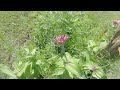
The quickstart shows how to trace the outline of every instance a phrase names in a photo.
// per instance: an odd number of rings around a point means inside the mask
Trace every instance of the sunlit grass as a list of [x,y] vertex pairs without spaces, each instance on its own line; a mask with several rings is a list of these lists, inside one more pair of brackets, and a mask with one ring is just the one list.
[[[26,46],[22,43],[28,34],[31,32],[32,38],[31,37],[32,42],[30,42],[26,45],[31,49],[35,48],[33,47],[38,47],[40,52],[36,55],[38,59],[46,60],[46,58],[48,59],[57,54],[59,52],[56,52],[56,48],[52,42],[52,39],[58,36],[66,34],[69,35],[70,39],[66,44],[65,47],[67,52],[69,52],[72,56],[83,59],[84,62],[84,57],[82,56],[84,52],[88,52],[91,58],[91,60],[97,62],[104,70],[108,78],[120,78],[119,75],[120,71],[118,68],[120,67],[119,65],[120,61],[119,60],[119,56],[116,60],[116,58],[112,59],[103,57],[100,61],[97,57],[96,51],[99,50],[100,43],[103,42],[108,43],[116,30],[116,29],[112,27],[112,22],[110,22],[114,19],[119,19],[120,17],[120,12],[96,11],[92,12],[94,11],[85,12],[87,11],[77,12],[26,12],[2,12],[1,10],[0,15],[0,54],[1,54],[0,58],[0,62],[3,63],[10,63],[9,58],[11,58],[11,62],[13,60],[20,60],[22,55],[18,57],[17,58],[18,53],[22,52],[22,48],[23,50]],[[51,64],[51,63],[55,63],[54,59],[53,61],[49,62],[46,61],[46,64],[41,67],[41,74],[45,76],[47,78],[54,78],[52,75],[52,69],[49,69]],[[95,48],[94,48],[87,43],[93,42],[95,46]],[[46,70],[43,69],[46,68]]]

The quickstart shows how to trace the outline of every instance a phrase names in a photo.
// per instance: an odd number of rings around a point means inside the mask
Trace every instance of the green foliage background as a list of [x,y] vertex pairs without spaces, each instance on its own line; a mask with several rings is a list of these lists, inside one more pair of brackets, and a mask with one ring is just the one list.
[[[83,68],[81,65],[86,65],[87,60],[91,61],[97,64],[103,70],[106,77],[109,78],[119,78],[119,71],[116,69],[120,66],[115,62],[119,62],[119,57],[117,57],[113,59],[108,57],[107,59],[104,55],[102,58],[97,58],[97,54],[100,50],[106,46],[109,41],[116,30],[116,28],[112,28],[112,22],[110,22],[114,19],[119,19],[120,15],[120,13],[116,11],[117,12],[98,11],[100,12],[94,11],[60,11],[43,11],[19,12],[2,12],[1,10],[0,19],[0,53],[1,53],[0,58],[0,62],[3,64],[7,65],[14,73],[18,75],[19,78],[72,78],[70,77],[78,78],[75,74],[70,74],[68,69],[63,70],[64,66],[60,63],[62,63],[62,58],[59,57],[60,53],[60,47],[52,42],[53,38],[63,35],[67,35],[71,38],[65,43],[65,48],[66,52],[70,53],[71,57],[78,59],[79,59],[79,65]],[[5,77],[3,76],[5,75],[1,74],[1,78]],[[18,73],[19,69],[20,70],[22,71]],[[83,74],[83,77],[85,77],[85,74]]]

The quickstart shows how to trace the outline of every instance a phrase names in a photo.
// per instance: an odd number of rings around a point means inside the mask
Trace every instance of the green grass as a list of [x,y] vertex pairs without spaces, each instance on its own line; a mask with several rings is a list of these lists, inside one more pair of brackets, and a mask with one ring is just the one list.
[[0,63],[4,63],[8,65],[11,65],[14,60],[18,60],[17,59],[16,53],[20,50],[19,49],[20,46],[18,45],[22,43],[20,42],[23,36],[24,38],[29,31],[28,24],[29,18],[27,17],[28,13],[28,12],[11,11],[0,11]]
[[[41,75],[43,75],[45,79],[46,78],[58,78],[53,76],[52,76],[54,69],[57,68],[56,63],[60,60],[57,60],[57,58],[50,61],[49,59],[58,54],[57,50],[59,50],[59,48],[57,49],[55,48],[53,43],[51,41],[54,37],[65,34],[69,35],[71,39],[66,43],[65,47],[67,52],[68,52],[73,56],[82,60],[85,61],[84,52],[85,52],[89,53],[90,59],[91,60],[96,62],[102,67],[105,72],[107,76],[107,78],[120,78],[120,72],[119,68],[120,68],[119,64],[120,62],[119,57],[113,58],[114,59],[104,57],[101,59],[97,58],[96,54],[97,52],[93,50],[100,50],[100,43],[103,42],[108,43],[111,38],[116,30],[115,28],[112,28],[112,22],[110,22],[114,19],[119,19],[120,17],[120,12],[116,11],[98,11],[94,11],[84,12],[86,11],[78,12],[49,12],[22,12],[8,11],[10,12],[5,11],[5,12],[1,11],[0,14],[0,62],[9,65],[13,63],[13,61],[21,60],[22,61],[26,55],[25,53],[24,55],[24,48],[27,47],[31,50],[35,48],[35,47],[39,48],[38,52],[34,58],[36,60],[40,59],[45,64],[41,64]],[[31,38],[31,42],[25,43],[24,41],[28,35],[30,32]],[[95,48],[89,45],[90,42],[94,42],[91,44],[95,45]],[[102,37],[102,32],[106,30],[107,32]],[[3,77],[3,75],[0,76]]]
[[107,77],[110,79],[119,79],[120,77],[120,71],[119,66],[120,68],[119,63],[120,65],[120,59],[118,58],[119,59],[115,59],[114,63],[111,64],[111,69],[109,70],[108,71]]

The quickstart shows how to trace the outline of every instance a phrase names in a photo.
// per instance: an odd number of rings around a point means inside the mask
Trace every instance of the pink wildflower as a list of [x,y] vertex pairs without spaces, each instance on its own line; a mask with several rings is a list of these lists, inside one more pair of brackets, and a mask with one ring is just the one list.
[[56,37],[53,41],[56,43],[62,44],[69,39],[69,37],[65,35],[61,35],[63,36]]
[[94,71],[96,70],[96,66],[91,66],[91,70]]

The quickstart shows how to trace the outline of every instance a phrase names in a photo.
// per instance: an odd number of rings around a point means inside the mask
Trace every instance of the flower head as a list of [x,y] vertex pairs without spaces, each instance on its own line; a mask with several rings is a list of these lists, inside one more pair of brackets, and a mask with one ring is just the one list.
[[96,70],[96,66],[92,65],[91,68],[92,71],[95,71]]
[[63,36],[56,37],[53,41],[56,43],[62,44],[70,38],[66,35],[61,35]]

